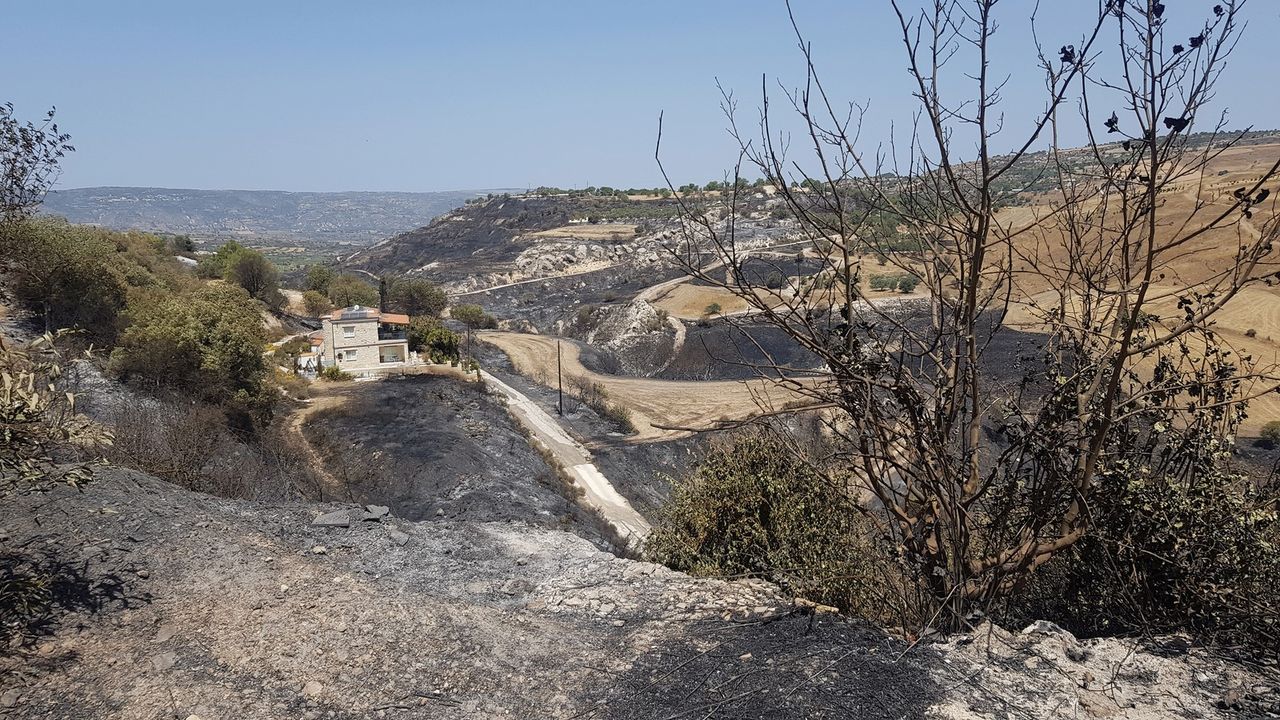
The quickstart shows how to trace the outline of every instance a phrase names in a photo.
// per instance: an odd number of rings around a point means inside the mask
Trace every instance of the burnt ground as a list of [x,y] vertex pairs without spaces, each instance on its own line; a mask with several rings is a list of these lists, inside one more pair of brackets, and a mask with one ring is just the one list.
[[577,318],[585,307],[587,312],[625,306],[636,295],[653,284],[680,276],[682,272],[674,266],[647,266],[617,266],[577,275],[546,278],[533,282],[464,295],[462,300],[479,304],[496,317],[530,324],[541,332],[553,332],[557,323],[563,322],[571,335]]
[[572,488],[532,449],[499,400],[478,391],[478,386],[439,376],[414,375],[375,382],[354,383],[341,390],[346,402],[311,414],[303,430],[324,460],[334,478],[345,485],[346,499],[365,504],[387,505],[398,516],[411,520],[525,521],[542,527],[566,529],[607,548],[595,516],[577,506]]
[[[102,467],[88,487],[0,498],[0,548],[11,553],[60,558],[69,569],[23,644],[0,649],[0,717],[18,719],[291,718],[616,718],[622,720],[836,718],[1018,718],[1147,720],[1263,717],[1274,705],[1275,680],[1193,649],[1157,653],[1123,640],[1078,640],[1055,628],[1014,633],[991,627],[913,646],[855,620],[800,614],[767,583],[693,578],[652,564],[617,558],[572,535],[516,522],[411,522],[393,516],[337,528],[312,525],[316,515],[345,508],[331,504],[234,502],[184,490],[138,473]],[[1217,708],[1241,704],[1238,714]]]

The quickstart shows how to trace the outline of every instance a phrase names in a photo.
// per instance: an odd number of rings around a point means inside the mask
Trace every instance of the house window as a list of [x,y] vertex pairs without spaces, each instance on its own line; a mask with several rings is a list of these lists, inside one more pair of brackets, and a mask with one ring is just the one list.
[[343,326],[342,330],[344,338],[350,339],[355,337],[355,326]]
[[357,360],[357,350],[351,349],[345,351],[345,360],[352,361]]

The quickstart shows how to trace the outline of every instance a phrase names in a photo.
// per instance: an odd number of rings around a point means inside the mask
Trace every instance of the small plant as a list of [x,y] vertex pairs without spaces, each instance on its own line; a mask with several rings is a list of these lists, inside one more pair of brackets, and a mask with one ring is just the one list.
[[1256,337],[1257,333],[1256,329],[1252,328],[1246,329],[1245,336],[1251,338]]
[[351,374],[344,371],[335,365],[323,368],[318,374],[319,378],[326,381],[333,382],[350,381],[353,377]]
[[1276,447],[1280,442],[1280,421],[1270,421],[1263,426],[1257,444],[1268,449]]
[[705,307],[704,311],[704,315],[708,317],[721,314],[722,308],[720,304],[715,302],[712,302]]

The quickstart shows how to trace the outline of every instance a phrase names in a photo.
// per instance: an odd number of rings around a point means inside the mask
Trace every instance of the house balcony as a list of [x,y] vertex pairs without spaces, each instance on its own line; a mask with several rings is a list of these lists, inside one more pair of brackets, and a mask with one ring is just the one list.
[[407,330],[402,329],[392,330],[379,328],[377,335],[379,341],[398,340],[403,340],[407,339]]

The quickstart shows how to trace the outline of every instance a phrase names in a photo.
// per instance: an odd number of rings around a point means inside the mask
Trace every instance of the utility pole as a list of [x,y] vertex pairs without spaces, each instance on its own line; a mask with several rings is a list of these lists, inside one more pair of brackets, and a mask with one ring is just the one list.
[[558,415],[563,417],[563,388],[561,362],[561,341],[557,338],[557,370],[558,392]]

